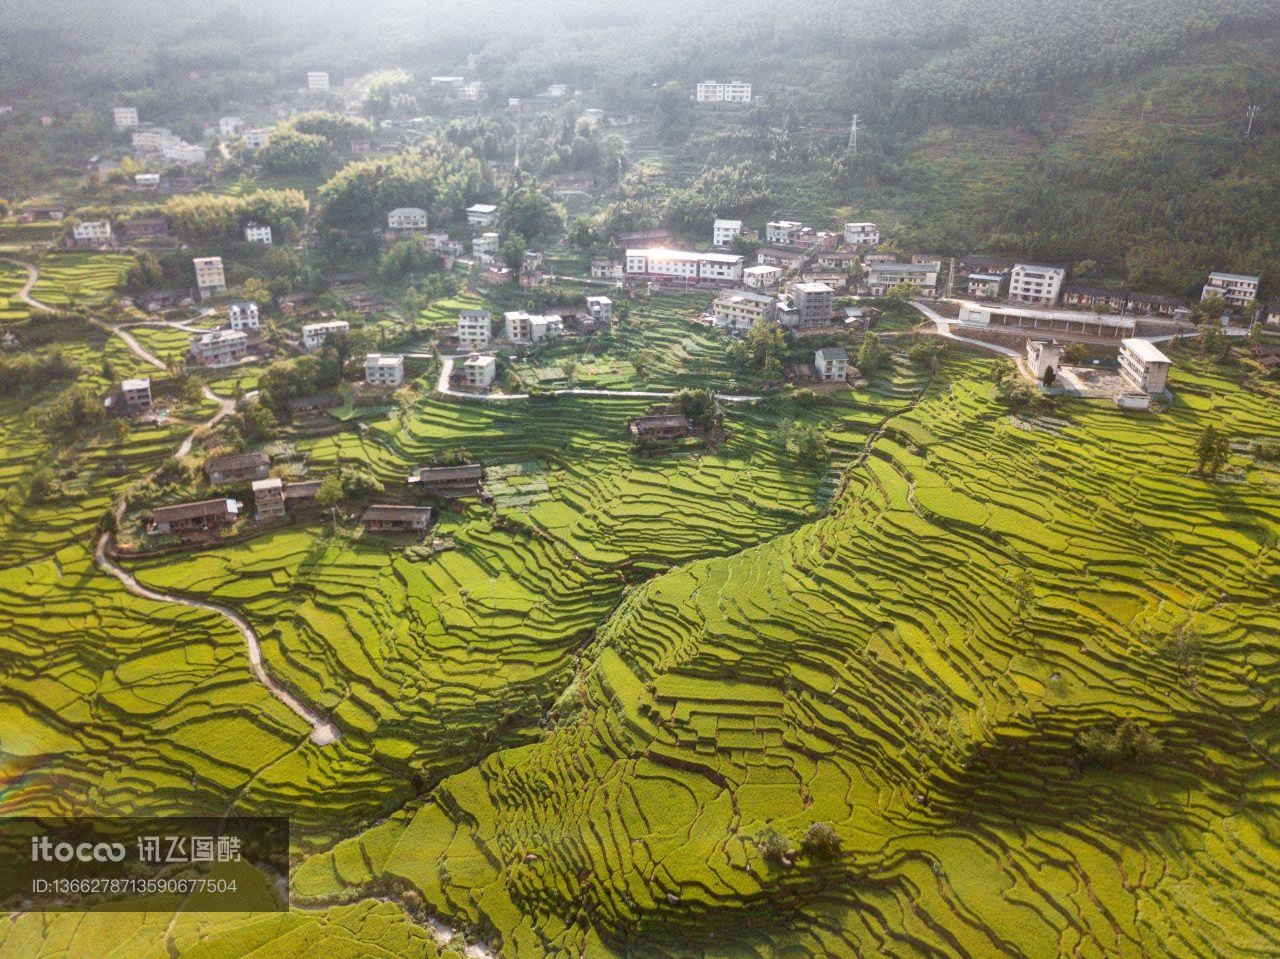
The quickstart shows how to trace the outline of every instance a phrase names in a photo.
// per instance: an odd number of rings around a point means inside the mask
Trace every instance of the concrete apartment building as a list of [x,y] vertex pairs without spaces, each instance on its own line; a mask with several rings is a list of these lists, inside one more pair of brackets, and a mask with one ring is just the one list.
[[775,289],[781,280],[783,272],[781,268],[774,266],[758,265],[743,269],[743,282],[747,288],[755,291]]
[[1229,306],[1239,309],[1244,309],[1250,306],[1257,298],[1260,282],[1260,277],[1219,272],[1211,272],[1202,291],[1202,300],[1214,295],[1221,297]]
[[76,246],[100,247],[109,245],[112,241],[112,228],[110,220],[103,219],[101,220],[89,220],[76,223],[73,227],[73,238]]
[[403,383],[404,377],[404,356],[395,354],[382,354],[372,353],[366,355],[364,365],[365,381],[369,386],[384,387],[397,387]]
[[825,283],[793,283],[790,289],[792,300],[798,312],[799,326],[825,325],[831,322],[834,297],[834,290]]
[[473,389],[486,389],[490,387],[496,378],[496,356],[486,355],[476,353],[471,355],[463,362],[463,373],[462,382],[465,387]]
[[1150,395],[1159,395],[1165,391],[1167,378],[1173,362],[1154,344],[1147,340],[1135,338],[1122,339],[1118,360],[1121,378],[1138,392]]
[[121,382],[121,396],[125,407],[128,412],[144,410],[152,406],[151,382],[149,378],[128,378]]
[[740,282],[742,277],[744,259],[741,255],[694,252],[664,249],[627,249],[625,257],[626,276],[665,279],[682,279],[695,282],[712,281]]
[[848,356],[846,350],[840,347],[825,347],[815,351],[814,366],[817,377],[821,382],[846,382],[848,375]]
[[492,332],[492,316],[489,311],[481,310],[461,310],[458,317],[458,340],[460,348],[468,352],[474,352],[489,345]]
[[388,213],[388,229],[395,231],[409,231],[426,230],[428,226],[428,215],[426,210],[414,207],[395,208]]
[[746,82],[734,81],[723,83],[716,81],[702,81],[697,84],[695,91],[696,101],[700,103],[750,103],[752,99],[752,85]]
[[247,355],[247,334],[241,331],[231,330],[216,330],[194,336],[189,351],[195,363],[201,367],[215,369],[235,365]]
[[246,242],[267,245],[272,245],[273,241],[272,226],[265,224],[253,223],[251,222],[245,226],[244,237]]
[[227,286],[222,258],[218,256],[193,258],[197,286],[200,297],[204,299],[214,295],[226,292]]
[[742,332],[750,329],[758,322],[773,322],[776,298],[772,295],[743,290],[725,289],[712,303],[713,322],[719,328]]
[[805,227],[802,223],[795,221],[780,220],[766,223],[766,234],[765,239],[767,244],[786,246],[791,245],[796,237]]
[[1048,306],[1054,305],[1058,302],[1065,277],[1065,270],[1057,267],[1021,263],[1014,266],[1009,278],[1009,292],[1008,297],[1011,302]]
[[875,222],[856,222],[854,223],[845,223],[843,227],[843,234],[844,242],[850,246],[871,246],[878,245],[881,241],[881,234]]
[[506,338],[512,343],[533,344],[562,336],[564,332],[563,319],[557,315],[532,315],[522,310],[506,312],[504,316]]
[[611,324],[613,320],[613,301],[607,296],[587,296],[586,301],[587,312],[597,324]]
[[326,91],[330,90],[330,77],[327,71],[309,71],[307,74],[307,89],[311,91]]
[[131,142],[134,149],[143,153],[160,153],[167,144],[182,142],[168,128],[149,126],[135,130],[132,135]]
[[476,257],[493,257],[497,255],[500,247],[500,235],[495,232],[486,232],[472,239],[472,254]]
[[135,128],[139,126],[139,119],[138,110],[133,107],[115,107],[113,110],[113,118],[115,129]]
[[940,268],[940,263],[914,264],[892,262],[868,264],[865,268],[863,284],[871,296],[882,296],[894,287],[906,284],[917,286],[924,292],[930,294],[936,293]]
[[477,203],[467,209],[466,213],[469,226],[488,227],[495,225],[497,221],[497,205]]
[[303,345],[308,352],[312,352],[322,347],[329,336],[346,334],[350,327],[348,322],[344,320],[331,320],[304,325],[302,329]]
[[734,238],[742,234],[743,230],[743,224],[741,220],[725,219],[716,219],[713,224],[713,232],[712,245],[721,248],[730,246]]
[[235,331],[247,332],[257,332],[260,328],[260,312],[258,304],[253,302],[232,303],[228,308],[228,317],[230,328]]

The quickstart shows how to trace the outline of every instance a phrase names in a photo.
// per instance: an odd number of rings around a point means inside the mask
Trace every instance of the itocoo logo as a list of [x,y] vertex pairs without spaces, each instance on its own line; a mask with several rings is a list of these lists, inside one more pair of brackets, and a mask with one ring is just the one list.
[[76,844],[65,842],[54,842],[48,836],[32,837],[31,844],[31,861],[36,862],[67,862],[76,861],[84,863],[97,862],[122,862],[126,855],[125,844],[100,842],[96,843],[83,842]]

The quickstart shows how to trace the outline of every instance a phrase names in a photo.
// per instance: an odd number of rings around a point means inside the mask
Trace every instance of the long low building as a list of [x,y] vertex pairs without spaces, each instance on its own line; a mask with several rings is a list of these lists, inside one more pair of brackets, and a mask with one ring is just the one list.
[[765,294],[742,290],[725,290],[713,301],[712,308],[714,323],[717,327],[743,331],[751,329],[757,322],[773,322],[776,297],[770,294]]
[[1131,315],[1115,315],[1022,307],[967,304],[961,307],[958,318],[961,324],[969,327],[1019,330],[1082,335],[1103,338],[1120,339],[1134,335],[1138,318]]
[[154,508],[152,512],[151,533],[158,534],[197,531],[211,531],[234,523],[240,515],[241,505],[237,500],[220,498],[211,500]]
[[362,523],[369,531],[408,532],[427,530],[431,516],[431,508],[425,507],[374,504],[369,506],[362,516]]
[[938,280],[941,264],[937,262],[921,263],[893,263],[866,264],[864,285],[871,296],[882,296],[895,287],[908,284],[918,287],[925,293],[933,293],[937,291]]
[[458,497],[479,494],[483,478],[483,470],[480,464],[462,464],[453,466],[421,467],[408,477],[408,483],[416,485],[421,492],[450,497]]
[[625,272],[628,277],[664,280],[680,280],[697,283],[706,282],[741,281],[745,259],[739,254],[707,253],[658,248],[654,249],[627,249],[625,260]]

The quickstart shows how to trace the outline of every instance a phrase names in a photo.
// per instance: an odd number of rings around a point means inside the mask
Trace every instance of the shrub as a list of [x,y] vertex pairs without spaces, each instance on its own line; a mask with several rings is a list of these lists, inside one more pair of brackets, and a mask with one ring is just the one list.
[[808,828],[802,840],[801,849],[808,858],[816,860],[830,860],[838,857],[841,849],[841,840],[832,822],[814,822]]
[[1114,727],[1096,726],[1079,733],[1076,738],[1077,743],[1084,755],[1086,763],[1109,768],[1144,766],[1158,758],[1163,753],[1163,745],[1159,738],[1142,723],[1131,719],[1124,719]]

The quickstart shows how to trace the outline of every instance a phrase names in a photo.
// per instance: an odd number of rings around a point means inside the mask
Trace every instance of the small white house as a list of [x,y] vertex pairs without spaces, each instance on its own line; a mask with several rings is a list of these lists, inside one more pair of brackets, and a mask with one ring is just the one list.
[[1040,340],[1029,340],[1026,349],[1027,364],[1034,379],[1038,381],[1043,380],[1047,369],[1053,369],[1055,374],[1060,366],[1064,347],[1055,342]]
[[776,288],[780,282],[784,271],[777,266],[758,265],[743,269],[743,280],[746,287],[752,290],[768,290]]
[[333,320],[303,325],[302,330],[304,348],[310,352],[320,349],[330,335],[346,334],[349,330],[349,322],[342,320]]
[[224,116],[219,119],[219,132],[222,137],[230,137],[240,132],[244,125],[242,118],[235,116]]
[[588,296],[586,300],[587,310],[590,316],[599,324],[611,324],[613,320],[613,301],[607,296]]
[[228,317],[230,328],[237,331],[254,332],[260,330],[260,314],[258,304],[253,302],[232,303],[228,308]]
[[486,232],[472,239],[472,252],[474,256],[479,257],[497,256],[500,245],[500,235],[495,232]]
[[197,286],[201,299],[217,294],[225,292],[227,288],[223,263],[220,256],[193,258]]
[[272,229],[270,225],[251,222],[245,226],[244,238],[246,242],[263,244],[264,245],[272,245],[273,240]]
[[73,237],[77,246],[105,246],[111,243],[112,237],[112,229],[110,219],[81,221],[73,226]]
[[204,163],[207,158],[207,152],[203,146],[179,140],[164,144],[161,148],[162,155],[173,162],[188,165]]
[[372,353],[365,356],[365,380],[368,385],[383,387],[395,387],[402,384],[404,376],[404,357],[401,355]]
[[115,107],[113,111],[114,126],[118,129],[134,128],[139,126],[139,117],[137,109],[133,107]]
[[487,228],[497,223],[497,205],[477,203],[468,208],[466,212],[469,225]]
[[712,245],[716,247],[727,247],[731,245],[734,238],[742,234],[743,228],[742,220],[726,219],[716,219],[713,224],[713,232]]
[[847,353],[842,347],[825,347],[815,351],[814,365],[818,379],[824,382],[846,382],[848,374],[848,358]]
[[492,317],[490,311],[480,310],[461,310],[458,316],[458,331],[459,347],[469,352],[473,352],[489,345],[491,339],[492,323]]
[[1172,361],[1154,344],[1147,340],[1136,338],[1122,339],[1118,360],[1121,378],[1134,387],[1135,391],[1151,395],[1158,395],[1164,392]]
[[881,241],[881,234],[876,224],[871,222],[844,223],[843,232],[844,242],[850,246],[871,246],[878,245]]
[[267,146],[270,141],[270,130],[262,128],[253,128],[251,129],[245,129],[242,133],[242,139],[246,148],[253,150],[257,150]]
[[426,230],[428,226],[428,215],[426,210],[414,207],[405,207],[392,210],[388,215],[388,229],[395,231],[407,231]]
[[129,378],[121,382],[121,394],[125,407],[129,412],[149,408],[152,404],[151,383],[150,378]]
[[779,221],[772,221],[766,224],[766,242],[771,245],[779,245],[786,246],[791,244],[795,238],[804,228],[802,222],[781,220]]
[[139,189],[155,189],[159,187],[160,181],[160,174],[156,173],[139,173],[134,175],[135,187]]
[[496,378],[496,356],[473,353],[463,362],[463,383],[466,387],[474,389],[486,389],[490,387]]
[[328,91],[330,88],[330,78],[328,73],[324,71],[309,71],[307,74],[307,89],[311,91]]

